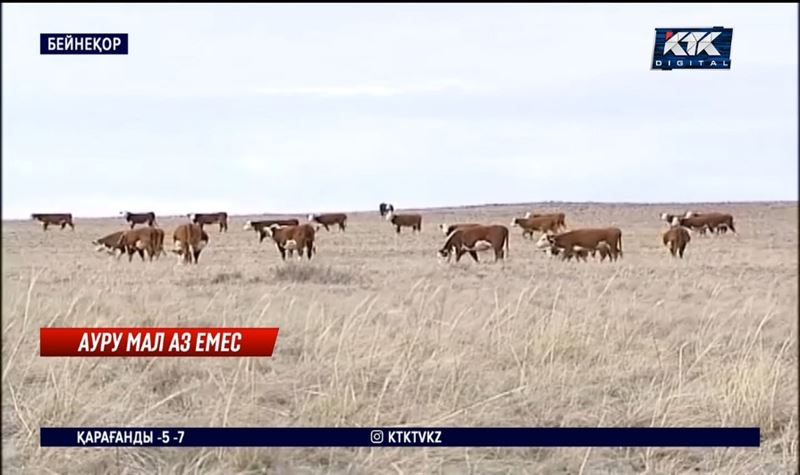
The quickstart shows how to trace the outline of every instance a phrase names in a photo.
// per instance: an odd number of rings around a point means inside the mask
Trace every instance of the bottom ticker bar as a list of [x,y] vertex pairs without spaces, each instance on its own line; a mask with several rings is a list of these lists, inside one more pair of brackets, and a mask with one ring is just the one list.
[[208,428],[204,427],[124,428],[107,427],[94,428],[41,427],[40,432],[41,447],[265,447],[429,447],[433,446],[450,447],[760,447],[760,427],[713,428],[477,428]]

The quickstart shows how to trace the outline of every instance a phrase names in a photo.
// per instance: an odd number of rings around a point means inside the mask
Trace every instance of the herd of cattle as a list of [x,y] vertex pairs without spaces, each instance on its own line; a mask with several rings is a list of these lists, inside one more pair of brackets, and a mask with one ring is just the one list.
[[[587,261],[588,257],[599,256],[602,263],[607,257],[610,262],[622,257],[622,232],[618,227],[567,229],[564,213],[536,214],[529,212],[523,217],[513,219],[510,226],[521,228],[523,237],[532,239],[537,231],[542,234],[534,246],[564,260]],[[347,215],[343,213],[309,214],[305,223],[293,218],[252,221],[245,222],[244,230],[254,230],[259,237],[259,242],[271,237],[283,260],[297,252],[300,259],[305,255],[309,261],[316,252],[315,237],[321,227],[328,231],[333,227],[345,232],[347,223]],[[164,231],[157,226],[155,212],[139,213],[121,212],[130,227],[92,241],[98,251],[105,251],[119,258],[126,253],[130,262],[137,253],[142,260],[157,258],[164,254]],[[461,223],[452,225],[440,224],[440,230],[445,234],[445,242],[437,254],[449,262],[453,254],[457,263],[466,253],[477,263],[479,252],[493,251],[496,261],[505,259],[509,249],[509,228],[498,224]],[[670,227],[662,234],[662,242],[673,257],[683,257],[686,248],[691,239],[689,231],[703,235],[736,232],[732,215],[725,213],[700,213],[689,211],[682,215],[663,213],[660,218]],[[228,232],[228,215],[224,212],[188,214],[189,222],[181,224],[174,230],[172,251],[185,263],[197,263],[202,249],[209,243],[209,236],[203,226],[217,224],[220,232]],[[404,227],[416,232],[422,231],[422,215],[414,213],[395,213],[393,204],[381,203],[378,212],[399,234]],[[31,214],[32,219],[41,222],[45,231],[50,225],[74,229],[72,214],[67,213],[51,214]],[[147,226],[135,228],[138,223]]]

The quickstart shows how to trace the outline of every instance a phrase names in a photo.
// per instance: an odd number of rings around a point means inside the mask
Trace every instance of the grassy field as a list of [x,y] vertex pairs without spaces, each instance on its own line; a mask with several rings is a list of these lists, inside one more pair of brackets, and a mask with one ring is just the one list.
[[[314,261],[281,263],[275,246],[241,229],[246,217],[232,217],[227,235],[209,227],[211,240],[196,266],[177,265],[173,255],[152,263],[116,261],[94,250],[90,240],[122,228],[122,219],[76,219],[76,231],[44,231],[33,221],[6,221],[3,225],[3,416],[3,472],[8,473],[360,473],[742,473],[798,473],[798,209],[795,202],[726,205],[560,205],[570,228],[613,225],[622,227],[624,258],[615,264],[563,262],[549,258],[513,228],[508,261],[501,266],[486,255],[482,263],[439,264],[435,253],[444,241],[437,224],[470,221],[505,224],[529,210],[557,210],[545,204],[424,210],[423,233],[398,235],[374,212],[351,215],[346,233],[320,231]],[[156,426],[761,426],[763,443],[760,449],[117,449],[40,449],[39,426]],[[39,358],[38,328],[44,326],[279,326],[280,330],[273,358]],[[659,212],[721,210],[734,214],[738,235],[693,238],[684,261],[672,259],[659,240],[664,228]],[[160,219],[170,247],[172,230],[184,219]]]

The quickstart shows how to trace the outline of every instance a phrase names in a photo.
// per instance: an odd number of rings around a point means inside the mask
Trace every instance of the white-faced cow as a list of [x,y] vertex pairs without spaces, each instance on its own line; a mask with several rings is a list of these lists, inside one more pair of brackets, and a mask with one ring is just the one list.
[[680,224],[685,227],[689,227],[693,229],[698,228],[705,228],[714,233],[726,232],[730,230],[736,234],[732,214],[714,212],[708,213],[700,213],[688,211],[680,221]]
[[343,213],[326,213],[324,214],[309,214],[308,219],[309,221],[317,223],[324,227],[327,232],[330,226],[337,225],[341,231],[345,231],[347,218],[347,215]]
[[610,250],[610,261],[614,261],[623,255],[621,241],[622,234],[620,228],[610,227],[612,228],[583,229],[579,229],[557,234],[544,234],[538,241],[536,246],[541,249],[551,248],[552,249],[578,251],[582,250],[597,251],[601,243],[609,244]]
[[133,229],[136,224],[146,224],[151,227],[155,225],[156,221],[156,217],[154,212],[133,213],[126,211],[120,213],[130,225],[130,228]]
[[298,259],[302,259],[304,249],[306,253],[306,257],[310,260],[316,251],[315,240],[315,230],[313,226],[309,224],[303,224],[292,226],[283,226],[273,225],[266,230],[273,240],[281,256],[282,260],[286,260],[286,253],[288,249],[291,257],[294,251],[298,251]]
[[292,218],[288,219],[280,219],[262,220],[252,221],[248,220],[243,227],[244,230],[253,230],[259,235],[259,242],[263,242],[264,239],[269,236],[269,234],[266,229],[274,225],[283,226],[295,226],[299,224],[299,220]]
[[173,248],[172,252],[177,253],[184,263],[193,263],[197,264],[201,251],[206,247],[209,241],[209,236],[199,224],[191,223],[185,223],[177,227],[173,233]]
[[[92,241],[92,244],[96,246],[96,251],[99,252],[104,251],[115,257],[118,259],[125,253],[125,248],[120,239],[125,231],[118,231]],[[120,251],[118,255],[117,251]]]
[[199,225],[202,229],[204,225],[208,225],[218,223],[220,232],[227,232],[228,226],[228,216],[226,212],[218,212],[214,213],[196,213],[187,215],[192,223]]
[[413,232],[421,232],[422,215],[418,214],[396,214],[393,210],[386,213],[385,219],[393,225],[396,229],[396,233],[400,235],[402,227],[410,227]]
[[73,231],[74,229],[73,219],[71,213],[35,213],[31,215],[31,219],[39,221],[43,224],[43,230],[46,231],[50,224],[59,226],[63,230],[68,225]]
[[439,256],[449,262],[452,254],[455,253],[457,263],[464,254],[469,254],[475,262],[479,262],[477,253],[494,250],[495,261],[502,260],[508,255],[509,245],[509,229],[501,225],[491,225],[487,226],[477,225],[478,226],[465,227],[457,229],[448,235],[443,246],[438,252]]

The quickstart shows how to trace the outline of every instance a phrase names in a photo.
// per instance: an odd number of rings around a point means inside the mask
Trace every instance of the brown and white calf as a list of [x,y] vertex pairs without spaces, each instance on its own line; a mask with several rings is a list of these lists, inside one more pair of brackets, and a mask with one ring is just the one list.
[[136,224],[146,224],[150,226],[154,226],[156,221],[156,217],[154,212],[134,213],[129,212],[125,211],[120,213],[130,225],[130,228],[133,229]]
[[541,249],[552,249],[576,251],[584,250],[597,251],[600,243],[604,243],[608,245],[610,249],[610,260],[614,261],[623,256],[621,241],[622,232],[619,228],[612,227],[610,228],[593,228],[579,229],[557,234],[544,234],[538,241],[536,246]]
[[395,214],[394,211],[388,211],[385,217],[396,229],[396,233],[400,235],[402,227],[410,227],[413,232],[421,232],[422,215],[418,214]]
[[686,228],[680,225],[680,218],[674,217],[671,227],[667,231],[663,233],[662,240],[663,244],[669,249],[670,253],[673,257],[678,256],[682,259],[685,250],[688,244],[691,240],[690,234]]
[[456,263],[467,252],[475,262],[479,262],[477,253],[494,250],[495,261],[502,260],[508,255],[509,247],[509,230],[503,225],[476,226],[458,228],[448,235],[443,246],[438,252],[439,256],[449,262],[451,256],[455,251]]
[[173,247],[172,252],[177,253],[184,263],[198,263],[200,253],[207,245],[209,241],[209,237],[200,224],[186,223],[178,226],[173,233]]
[[345,231],[347,218],[347,215],[343,213],[326,213],[324,214],[309,214],[308,220],[319,224],[325,228],[328,232],[330,226],[337,225],[341,231]]
[[287,219],[280,219],[262,220],[252,221],[248,220],[243,227],[244,230],[255,230],[259,237],[259,242],[263,242],[264,239],[269,236],[267,229],[268,228],[274,225],[283,226],[295,226],[299,224],[299,220],[292,218]]
[[303,224],[294,226],[282,226],[274,225],[265,229],[276,244],[276,246],[281,256],[282,260],[286,260],[286,251],[288,250],[291,256],[295,250],[298,252],[298,259],[302,259],[303,251],[306,250],[306,257],[310,260],[316,251],[315,240],[315,230],[313,226],[309,224]]
[[31,219],[39,221],[43,224],[43,230],[46,231],[49,225],[58,225],[63,230],[67,225],[70,226],[71,230],[74,230],[73,219],[71,213],[35,213],[31,215]]
[[187,215],[192,223],[199,225],[202,229],[204,225],[208,225],[218,223],[220,232],[227,231],[228,227],[228,214],[225,212],[218,212],[214,213],[196,213]]
[[520,227],[523,231],[523,237],[528,236],[532,239],[535,231],[555,233],[560,229],[559,218],[551,215],[552,216],[541,216],[522,218],[514,218],[511,223],[511,227]]

